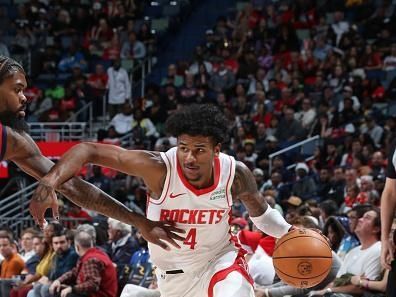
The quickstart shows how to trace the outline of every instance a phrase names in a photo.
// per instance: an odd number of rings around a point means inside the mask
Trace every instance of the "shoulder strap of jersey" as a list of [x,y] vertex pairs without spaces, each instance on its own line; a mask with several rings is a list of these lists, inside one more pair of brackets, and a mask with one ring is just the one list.
[[1,123],[0,125],[0,160],[3,160],[4,156],[6,152],[7,144],[7,133],[6,126],[3,126]]

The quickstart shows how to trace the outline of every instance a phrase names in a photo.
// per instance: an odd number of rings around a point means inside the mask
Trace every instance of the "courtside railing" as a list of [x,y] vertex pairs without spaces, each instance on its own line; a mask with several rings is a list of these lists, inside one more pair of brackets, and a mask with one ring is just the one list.
[[86,120],[86,121],[88,125],[87,129],[88,137],[91,138],[93,137],[93,103],[89,102],[77,111],[72,114],[65,122],[68,123],[78,122],[78,120]]
[[37,122],[33,123],[28,123],[31,137],[35,140],[38,141],[56,142],[63,141],[75,141],[84,140],[88,138],[88,133],[86,132],[87,124],[86,122]]
[[[273,159],[277,156],[278,156],[293,152],[294,153],[299,154],[305,157],[305,161],[313,160],[314,156],[314,152],[316,148],[320,143],[320,137],[321,136],[317,135],[312,137],[294,144],[276,152],[269,155],[269,173],[273,172],[272,171],[272,165]],[[296,165],[297,164],[292,164],[287,167],[287,169],[291,169],[295,167]]]

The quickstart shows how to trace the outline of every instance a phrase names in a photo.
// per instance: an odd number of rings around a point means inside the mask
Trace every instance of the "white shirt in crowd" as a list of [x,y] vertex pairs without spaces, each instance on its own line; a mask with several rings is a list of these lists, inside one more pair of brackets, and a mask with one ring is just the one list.
[[127,99],[131,98],[131,85],[128,74],[126,70],[122,68],[116,70],[112,67],[107,69],[108,79],[107,87],[109,92],[108,99],[109,104],[121,104],[125,103]]
[[133,115],[126,115],[122,113],[119,113],[115,115],[109,124],[109,126],[113,126],[118,134],[124,134],[128,132],[132,129]]
[[361,249],[361,246],[357,246],[347,253],[338,273],[337,276],[338,277],[347,273],[351,273],[355,275],[362,275],[371,280],[379,279],[382,269],[380,262],[381,244],[382,242],[378,241],[368,248],[364,250]]

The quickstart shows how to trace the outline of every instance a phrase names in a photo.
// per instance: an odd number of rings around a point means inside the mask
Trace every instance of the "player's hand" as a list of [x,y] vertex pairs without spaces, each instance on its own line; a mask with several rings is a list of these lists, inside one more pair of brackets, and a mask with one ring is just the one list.
[[382,266],[386,269],[391,270],[391,263],[394,259],[395,245],[394,247],[393,241],[391,236],[390,238],[386,240],[382,240],[381,255],[381,262]]
[[45,213],[48,208],[52,208],[53,217],[57,220],[59,219],[59,215],[57,197],[54,188],[44,182],[40,181],[37,188],[34,193],[29,206],[29,210],[33,218],[42,230],[47,223],[44,217]]
[[147,241],[160,246],[161,247],[166,250],[170,250],[169,244],[170,244],[177,248],[180,248],[180,246],[175,240],[185,241],[185,238],[175,233],[180,233],[182,234],[186,232],[182,229],[178,228],[174,226],[174,223],[170,222],[158,222],[147,219],[142,225],[139,229],[143,236]]

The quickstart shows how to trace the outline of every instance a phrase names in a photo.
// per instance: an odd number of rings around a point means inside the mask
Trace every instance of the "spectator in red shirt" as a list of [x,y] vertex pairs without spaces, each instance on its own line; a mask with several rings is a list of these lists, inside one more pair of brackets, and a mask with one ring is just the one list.
[[60,292],[61,296],[74,297],[81,297],[85,296],[92,297],[115,297],[117,293],[117,285],[118,287],[116,270],[107,254],[94,246],[93,239],[86,231],[79,231],[75,236],[74,240],[76,251],[80,258],[75,266],[71,271],[67,272],[54,281],[49,289],[50,293]]

